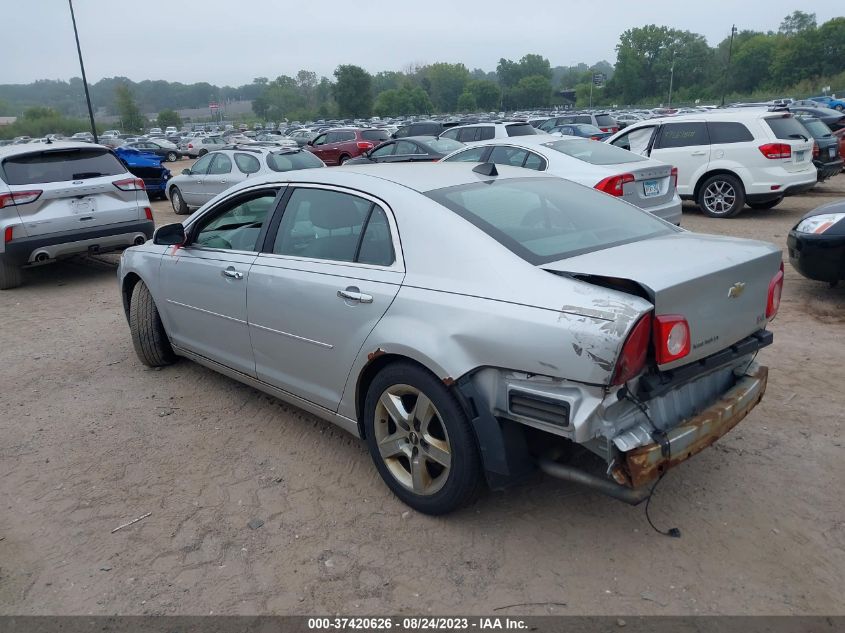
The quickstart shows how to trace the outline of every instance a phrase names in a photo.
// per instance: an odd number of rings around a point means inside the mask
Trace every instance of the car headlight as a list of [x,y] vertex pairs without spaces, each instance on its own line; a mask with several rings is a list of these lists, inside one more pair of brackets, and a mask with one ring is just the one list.
[[795,230],[799,232],[817,234],[822,234],[832,226],[844,218],[845,218],[845,213],[832,213],[813,216],[804,219],[797,225]]

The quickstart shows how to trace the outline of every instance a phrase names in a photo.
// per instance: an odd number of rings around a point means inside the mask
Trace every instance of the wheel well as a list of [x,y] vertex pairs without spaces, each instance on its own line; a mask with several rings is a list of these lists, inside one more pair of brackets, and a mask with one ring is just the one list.
[[699,178],[694,189],[693,198],[697,203],[699,193],[701,186],[706,180],[712,176],[720,174],[734,176],[740,183],[743,188],[743,194],[744,192],[744,184],[741,177],[733,171],[726,169],[715,169],[705,173]]
[[387,366],[398,362],[402,362],[415,365],[435,376],[437,376],[430,369],[421,363],[410,358],[399,354],[391,354],[385,353],[380,350],[377,350],[371,354],[370,360],[360,373],[357,381],[355,402],[357,418],[360,436],[365,438],[365,428],[363,424],[363,416],[366,397],[370,384],[378,373]]
[[141,279],[136,273],[128,273],[123,279],[121,291],[123,307],[128,320],[129,317],[131,299],[134,288]]

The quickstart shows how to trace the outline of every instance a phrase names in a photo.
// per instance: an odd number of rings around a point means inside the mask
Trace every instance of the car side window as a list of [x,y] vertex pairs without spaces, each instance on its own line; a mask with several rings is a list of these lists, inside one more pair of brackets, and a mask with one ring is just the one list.
[[201,220],[192,240],[192,245],[199,247],[253,252],[258,250],[257,241],[263,225],[272,209],[277,194],[276,190],[267,190],[223,204],[216,212]]
[[442,138],[448,138],[453,140],[457,140],[458,134],[461,130],[453,128],[445,131],[439,136]]
[[215,154],[208,154],[198,159],[190,169],[192,175],[204,175],[206,174],[211,163],[214,158]]
[[370,156],[374,158],[379,158],[388,156],[393,155],[397,145],[396,143],[389,143],[379,147],[375,150],[370,153]]
[[245,174],[250,174],[258,172],[261,166],[259,160],[254,156],[243,153],[235,153],[234,156],[235,163],[240,171]]
[[349,131],[339,132],[339,142],[345,142],[354,141],[356,138],[355,132]]
[[399,141],[396,145],[396,155],[418,155],[423,153],[416,144],[410,141]]
[[325,144],[327,141],[327,134],[321,134],[323,135],[319,135],[312,141],[312,145],[317,146]]
[[540,156],[532,152],[528,152],[528,155],[523,165],[524,168],[531,169],[539,171],[544,171],[546,167],[546,161]]
[[465,150],[455,154],[445,159],[444,162],[481,162],[483,154],[489,149],[485,146],[480,147],[476,147]]
[[639,154],[644,155],[655,130],[654,125],[635,129],[621,136],[613,141],[612,144],[623,149]]
[[488,161],[498,164],[521,167],[526,159],[528,154],[526,150],[504,146],[496,146],[491,153]]
[[478,128],[476,127],[469,127],[465,128],[458,129],[457,139],[461,142],[471,142],[477,140],[476,136]]
[[477,140],[489,140],[495,138],[495,128],[492,126],[483,126],[478,129],[478,135]]
[[[386,259],[384,240],[390,241],[390,232],[378,228],[379,218],[371,233],[367,226],[372,217],[385,214],[377,205],[357,196],[337,191],[314,188],[298,188],[292,193],[284,211],[273,248],[275,254],[343,262],[380,263]],[[366,261],[361,260],[362,248]],[[366,235],[366,247],[361,239]]]
[[719,122],[708,122],[707,127],[711,143],[716,144],[736,143],[753,141],[754,137],[745,125],[739,122],[717,121]]
[[685,147],[707,145],[709,144],[706,123],[702,122],[674,122],[672,123],[666,123],[662,126],[659,137],[655,145],[656,149]]
[[378,205],[373,205],[371,214],[366,224],[356,259],[358,263],[386,266],[390,265],[396,260],[389,226],[385,212]]
[[230,173],[232,169],[232,161],[225,153],[216,153],[208,171],[208,175],[221,175]]

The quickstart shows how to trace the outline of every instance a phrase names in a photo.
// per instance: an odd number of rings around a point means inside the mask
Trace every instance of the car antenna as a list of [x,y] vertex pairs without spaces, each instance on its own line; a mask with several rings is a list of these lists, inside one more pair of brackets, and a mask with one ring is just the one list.
[[486,176],[498,176],[498,172],[495,163],[489,162],[485,162],[487,163],[482,163],[475,167],[474,167],[472,171]]

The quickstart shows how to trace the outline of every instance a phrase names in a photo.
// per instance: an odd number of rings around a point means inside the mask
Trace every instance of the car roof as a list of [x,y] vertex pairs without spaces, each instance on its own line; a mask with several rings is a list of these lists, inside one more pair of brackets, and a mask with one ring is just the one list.
[[108,150],[105,146],[84,142],[64,141],[54,141],[49,144],[43,143],[28,143],[13,145],[9,145],[0,147],[0,159],[4,159],[13,156],[36,152],[64,149],[89,149],[93,147]]

